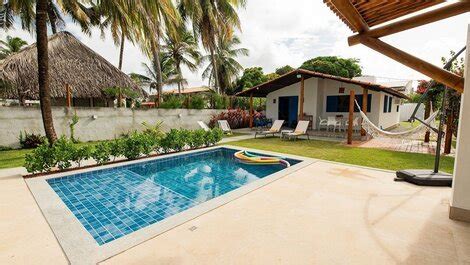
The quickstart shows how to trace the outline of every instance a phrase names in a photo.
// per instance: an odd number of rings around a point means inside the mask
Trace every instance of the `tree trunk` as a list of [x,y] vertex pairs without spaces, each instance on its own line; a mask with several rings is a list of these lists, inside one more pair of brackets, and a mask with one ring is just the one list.
[[216,92],[220,94],[220,92],[218,70],[215,56],[214,49],[212,46],[210,49],[211,58],[213,66],[214,75],[215,83],[215,88]]
[[152,47],[152,51],[154,63],[156,67],[157,75],[157,91],[158,97],[157,95],[157,100],[158,106],[161,102],[161,96],[163,83],[162,76],[162,71],[160,61],[159,47],[160,46],[156,45],[155,40],[152,40],[151,42]]
[[[431,107],[430,100],[427,100],[425,104],[425,107],[424,120],[428,119],[430,115],[431,109]],[[426,131],[424,141],[425,143],[429,143],[430,141],[430,131]]]
[[52,2],[49,0],[48,1],[48,5],[47,9],[49,21],[51,28],[52,33],[55,34],[57,33],[57,24],[56,26],[57,19],[55,13],[54,15],[54,10],[52,8]]
[[125,37],[124,31],[122,31],[121,38],[120,50],[119,59],[119,70],[122,70],[123,58],[124,49]]
[[445,141],[444,154],[449,154],[451,153],[452,143],[453,131],[454,119],[454,115],[453,113],[449,113],[446,123],[446,128]]
[[178,74],[178,79],[179,77],[178,84],[178,92],[181,96],[181,91],[183,86],[182,77],[182,73],[180,65],[180,63],[177,63],[176,66]]
[[36,5],[36,23],[37,45],[38,67],[39,98],[44,128],[45,132],[50,144],[54,143],[57,138],[53,123],[49,83],[48,62],[48,47],[47,24],[47,20],[48,0],[37,0]]

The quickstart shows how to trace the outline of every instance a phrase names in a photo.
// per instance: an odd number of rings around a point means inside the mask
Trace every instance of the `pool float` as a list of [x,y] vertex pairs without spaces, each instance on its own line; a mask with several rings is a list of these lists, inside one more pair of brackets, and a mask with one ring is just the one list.
[[286,167],[290,167],[290,163],[285,160],[279,157],[273,157],[261,156],[250,153],[244,150],[242,150],[235,153],[234,156],[242,162],[247,164],[260,165],[284,164]]

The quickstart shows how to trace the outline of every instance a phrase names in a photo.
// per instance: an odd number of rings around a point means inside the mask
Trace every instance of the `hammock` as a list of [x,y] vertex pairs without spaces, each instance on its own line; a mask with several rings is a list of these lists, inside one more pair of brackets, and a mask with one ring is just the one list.
[[355,103],[359,110],[360,114],[362,118],[362,128],[370,135],[375,138],[381,137],[398,138],[406,138],[410,136],[418,134],[424,132],[431,130],[424,124],[428,125],[435,120],[439,113],[439,110],[431,114],[428,119],[425,120],[424,123],[420,123],[417,127],[404,131],[400,132],[391,132],[383,130],[378,127],[370,121],[365,113],[361,109],[357,101],[355,99]]

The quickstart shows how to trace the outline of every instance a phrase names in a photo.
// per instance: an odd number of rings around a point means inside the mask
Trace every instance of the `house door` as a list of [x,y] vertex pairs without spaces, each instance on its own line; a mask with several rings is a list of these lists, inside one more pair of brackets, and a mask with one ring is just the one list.
[[298,96],[289,96],[287,97],[279,97],[279,99],[278,118],[285,121],[285,125],[289,127],[293,128],[297,125],[298,113]]

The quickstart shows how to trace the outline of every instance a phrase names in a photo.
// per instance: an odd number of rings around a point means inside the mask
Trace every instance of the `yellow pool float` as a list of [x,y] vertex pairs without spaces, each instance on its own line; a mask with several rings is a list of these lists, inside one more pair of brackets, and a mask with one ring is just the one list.
[[278,164],[282,164],[286,166],[286,167],[290,167],[290,163],[285,160],[281,158],[277,157],[257,156],[259,155],[252,154],[244,150],[242,150],[235,153],[234,156],[242,162],[244,163],[256,165],[263,165]]

